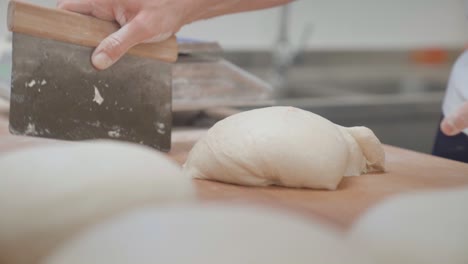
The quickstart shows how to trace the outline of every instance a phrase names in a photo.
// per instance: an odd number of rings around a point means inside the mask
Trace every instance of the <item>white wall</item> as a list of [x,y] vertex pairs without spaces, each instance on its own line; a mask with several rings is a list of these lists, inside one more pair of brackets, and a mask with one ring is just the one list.
[[[315,31],[308,43],[308,48],[356,48],[360,49],[403,48],[430,46],[456,47],[463,46],[468,39],[468,26],[465,14],[465,7],[462,0],[299,0],[292,4],[291,39],[297,42],[304,27],[307,23],[314,24]],[[274,40],[277,33],[279,9],[271,10],[233,15],[200,22],[184,27],[181,33],[185,36],[197,37],[205,39],[217,39],[226,47],[236,49],[245,49],[252,48],[261,49],[270,47]]]
[[[306,23],[312,23],[315,29],[314,33],[307,43],[307,47],[312,49],[319,48],[339,49],[344,48],[369,49],[396,48],[408,48],[430,46],[453,47],[462,47],[468,40],[468,26],[465,16],[465,7],[462,0],[298,0],[292,4],[291,35],[292,41],[296,43]],[[270,48],[276,37],[279,12],[278,8],[268,10],[232,15],[199,22],[184,27],[179,35],[183,36],[208,40],[218,40],[226,49],[261,49]],[[1,28],[5,28],[6,0],[0,0],[0,14]],[[28,0],[40,4],[54,6],[55,0]]]
[[4,37],[7,30],[6,25],[6,19],[7,1],[5,0],[0,0],[0,44],[2,41],[3,37]]

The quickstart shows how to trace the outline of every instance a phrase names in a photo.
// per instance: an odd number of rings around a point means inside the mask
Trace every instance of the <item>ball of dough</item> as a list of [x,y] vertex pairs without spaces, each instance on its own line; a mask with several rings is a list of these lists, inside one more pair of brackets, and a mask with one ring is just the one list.
[[374,147],[381,150],[377,154],[382,156],[380,165],[383,170],[384,153],[379,141],[370,130],[363,128],[357,128],[356,134],[364,138],[369,131],[377,143],[366,140],[358,142],[353,134],[346,128],[340,127],[317,115],[303,110],[291,107],[271,107],[243,112],[229,117],[219,122],[209,130],[205,137],[196,144],[190,153],[183,170],[185,174],[195,178],[218,180],[223,182],[251,186],[257,186],[280,185],[290,187],[300,187],[335,190],[344,175],[359,175],[366,171],[368,157],[364,155],[361,144],[378,144]]
[[189,199],[194,195],[190,179],[181,175],[179,166],[173,163],[158,152],[136,145],[112,142],[89,142],[37,147],[16,152],[0,157],[1,174],[0,179],[0,263],[21,264],[35,263],[62,241],[85,226],[115,214],[137,206]]
[[358,243],[376,257],[376,263],[389,264],[393,263],[408,264],[437,264],[444,263],[457,264],[468,263],[468,188],[433,192],[421,192],[397,196],[389,199],[371,209],[352,227],[349,236],[354,243]]
[[347,245],[341,235],[323,226],[309,222],[303,219],[263,209],[221,205],[190,206],[154,209],[149,208],[132,212],[99,224],[78,235],[60,248],[42,264],[81,264],[85,263],[140,264],[165,263],[181,264],[230,263],[283,264],[287,263],[358,264],[370,263],[364,257],[360,256]]

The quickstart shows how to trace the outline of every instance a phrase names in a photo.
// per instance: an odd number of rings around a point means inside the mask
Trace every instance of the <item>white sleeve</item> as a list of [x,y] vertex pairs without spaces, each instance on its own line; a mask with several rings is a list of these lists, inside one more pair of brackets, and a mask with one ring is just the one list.
[[[468,51],[465,51],[458,59],[455,64],[452,70],[443,104],[443,113],[445,117],[455,112],[466,101],[468,101]],[[463,132],[468,135],[468,129],[465,129]]]

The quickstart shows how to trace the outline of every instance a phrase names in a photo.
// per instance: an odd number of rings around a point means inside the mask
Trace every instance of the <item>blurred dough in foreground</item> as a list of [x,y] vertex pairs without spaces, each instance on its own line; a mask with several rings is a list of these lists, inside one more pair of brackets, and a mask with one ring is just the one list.
[[163,263],[182,264],[190,263],[195,264],[217,263],[230,264],[248,263],[265,264],[305,263],[336,264],[362,264],[371,263],[364,257],[359,255],[346,244],[343,235],[323,226],[300,218],[264,209],[222,205],[186,206],[154,209],[148,208],[128,213],[99,224],[78,235],[60,248],[42,264],[72,264],[95,263],[130,264],[136,263],[143,264]]
[[19,264],[35,264],[45,255],[49,254],[55,247],[87,225],[100,221],[118,213],[141,206],[150,204],[155,205],[184,200],[191,200],[194,195],[191,179],[181,175],[179,166],[161,154],[148,148],[125,143],[95,141],[83,143],[58,143],[54,145],[35,147],[0,156],[0,263]]
[[349,237],[353,244],[359,244],[375,257],[376,263],[387,264],[397,263],[402,264],[438,264],[442,263],[453,264],[468,264],[468,188],[443,191],[430,191],[410,193],[389,198],[371,209],[352,227]]

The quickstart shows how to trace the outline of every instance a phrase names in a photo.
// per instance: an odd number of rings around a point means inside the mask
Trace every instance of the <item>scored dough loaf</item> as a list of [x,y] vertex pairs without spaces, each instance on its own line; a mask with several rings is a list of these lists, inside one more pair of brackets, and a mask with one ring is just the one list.
[[15,152],[0,157],[0,263],[19,264],[35,264],[68,237],[85,226],[123,211],[148,204],[157,204],[180,200],[191,199],[194,193],[190,178],[181,175],[179,166],[170,161],[160,153],[140,146],[124,143],[98,141],[86,143],[64,143],[55,145],[36,147]]
[[270,107],[243,112],[229,117],[219,122],[209,130],[205,137],[198,141],[190,153],[183,169],[184,173],[190,177],[215,180],[228,183],[251,186],[260,186],[277,185],[289,187],[300,187],[335,190],[343,176],[356,176],[369,171],[384,171],[385,155],[382,147],[378,139],[370,129],[363,127],[347,128],[336,125],[321,116],[294,107]]

